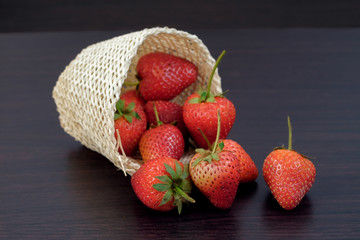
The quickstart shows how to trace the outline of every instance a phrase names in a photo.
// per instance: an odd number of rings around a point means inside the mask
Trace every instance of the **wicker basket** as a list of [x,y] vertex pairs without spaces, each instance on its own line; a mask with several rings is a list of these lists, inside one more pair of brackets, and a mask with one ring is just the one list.
[[[140,57],[148,53],[157,51],[169,53],[186,59],[195,64],[198,68],[199,75],[196,82],[171,101],[183,104],[186,98],[200,86],[205,86],[208,80],[215,61],[208,49],[198,37],[183,31],[165,27],[156,27],[120,36],[91,45],[81,51],[69,64],[61,74],[53,90],[53,96],[58,110],[61,127],[70,135],[86,147],[101,154],[107,158],[118,168],[131,175],[140,167],[143,162],[140,157],[126,157],[119,154],[116,147],[116,140],[114,136],[114,113],[116,109],[116,103],[120,96],[121,92],[125,90],[123,86],[124,81],[131,82],[136,81],[136,65]],[[214,76],[211,91],[215,93],[221,93],[221,80],[217,72]],[[186,152],[181,161],[187,161],[192,153]]]

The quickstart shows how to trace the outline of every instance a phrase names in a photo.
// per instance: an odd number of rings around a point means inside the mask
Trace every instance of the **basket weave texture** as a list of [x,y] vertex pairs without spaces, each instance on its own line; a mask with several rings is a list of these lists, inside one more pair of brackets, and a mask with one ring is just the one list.
[[[208,49],[197,36],[171,28],[163,27],[155,27],[123,35],[90,45],[81,51],[69,64],[60,75],[53,90],[53,96],[59,115],[60,124],[64,131],[88,148],[101,154],[111,161],[116,167],[131,175],[141,166],[143,162],[140,157],[127,157],[120,155],[116,148],[116,140],[114,136],[114,116],[116,105],[122,91],[129,89],[123,86],[124,81],[129,82],[136,82],[136,65],[140,57],[148,53],[157,51],[167,53],[187,59],[197,66],[199,75],[197,81],[172,100],[182,105],[188,96],[197,90],[200,86],[204,87],[207,83],[215,62]],[[221,80],[216,70],[210,90],[214,93],[221,93]],[[180,161],[187,162],[191,153],[187,152]]]

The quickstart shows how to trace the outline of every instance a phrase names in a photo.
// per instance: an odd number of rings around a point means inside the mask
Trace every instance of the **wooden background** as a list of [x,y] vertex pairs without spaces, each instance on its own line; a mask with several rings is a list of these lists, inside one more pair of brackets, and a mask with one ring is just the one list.
[[[358,1],[306,1],[290,4],[286,1],[261,1],[256,4],[251,1],[213,1],[207,4],[193,3],[195,7],[161,1],[148,12],[150,3],[144,1],[141,6],[109,0],[98,3],[94,1],[0,1],[0,136],[0,239],[254,239],[360,239],[360,65],[360,35]],[[237,119],[228,137],[239,142],[251,156],[261,173],[255,183],[241,185],[232,209],[224,211],[214,209],[196,189],[192,196],[198,200],[196,204],[184,208],[183,214],[179,217],[176,212],[160,213],[146,208],[136,197],[130,185],[130,177],[126,177],[104,157],[82,146],[61,129],[51,92],[59,75],[70,61],[86,46],[131,31],[158,24],[185,29],[201,38],[215,58],[224,48],[228,51],[219,67],[223,90],[229,89],[228,98],[234,102],[237,110]],[[283,211],[274,200],[261,175],[262,162],[273,147],[287,144],[287,115],[291,116],[293,125],[294,149],[312,157],[317,170],[317,176],[313,187],[294,211]]]
[[155,26],[168,26],[182,29],[247,28],[305,28],[312,27],[319,28],[360,27],[360,2],[356,0],[307,0],[303,1],[273,0],[229,0],[201,1],[185,0],[180,1],[158,0],[153,1],[139,0],[124,1],[114,0],[21,0],[0,0],[0,32],[37,31],[44,31],[125,30],[140,29]]

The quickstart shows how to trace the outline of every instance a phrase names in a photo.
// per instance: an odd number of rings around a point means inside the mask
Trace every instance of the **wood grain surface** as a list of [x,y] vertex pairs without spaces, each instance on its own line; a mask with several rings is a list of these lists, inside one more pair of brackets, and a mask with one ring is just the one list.
[[[224,90],[229,89],[228,98],[236,104],[237,118],[228,138],[238,141],[252,157],[261,173],[255,183],[241,185],[232,208],[226,211],[214,209],[196,189],[192,196],[198,200],[195,205],[185,206],[181,216],[175,212],[161,213],[150,210],[137,199],[130,186],[130,177],[126,177],[104,157],[82,146],[60,128],[55,105],[51,97],[52,89],[59,75],[70,61],[87,45],[125,33],[125,31],[110,32],[16,33],[0,34],[0,238],[5,239],[360,239],[360,233],[360,80],[360,29],[321,29],[313,30],[301,29],[271,30],[194,30],[190,31],[201,38],[215,58],[225,48],[227,53],[218,67]],[[287,145],[287,115],[291,116],[293,127],[293,146],[295,150],[312,157],[317,170],[317,177],[312,188],[297,208],[291,211],[282,210],[273,198],[263,179],[261,172],[263,161],[275,146]]]
[[356,0],[323,0],[303,1],[269,0],[230,0],[225,1],[219,0],[186,0],[178,1],[158,0],[154,1],[140,0],[123,1],[109,0],[11,0],[0,0],[0,32],[49,31],[129,30],[135,28],[141,28],[164,25],[182,29],[245,28],[327,28],[360,27],[360,2]]

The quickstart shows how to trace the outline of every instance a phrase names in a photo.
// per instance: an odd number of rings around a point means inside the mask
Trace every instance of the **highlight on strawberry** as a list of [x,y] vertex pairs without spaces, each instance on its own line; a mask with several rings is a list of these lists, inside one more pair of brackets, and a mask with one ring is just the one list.
[[185,146],[185,142],[183,136],[181,132],[177,127],[170,123],[165,124],[161,121],[160,121],[155,103],[153,103],[153,107],[156,119],[156,124],[151,126],[150,129],[146,130],[144,134],[142,135],[139,143],[139,147],[142,158],[145,162],[151,159],[161,157],[171,157],[179,160],[184,153]]
[[222,94],[215,95],[210,92],[213,77],[216,69],[225,53],[225,51],[223,51],[217,60],[214,66],[206,89],[201,89],[197,92],[190,95],[186,100],[183,107],[183,119],[188,130],[192,138],[198,147],[206,149],[208,146],[205,140],[198,130],[199,127],[205,134],[210,142],[213,143],[216,137],[217,121],[217,111],[220,109],[221,120],[220,139],[225,139],[234,124],[236,115],[235,105]]
[[189,196],[192,186],[189,175],[188,165],[183,165],[182,163],[175,159],[167,157],[159,157],[161,158],[151,159],[144,164],[135,172],[131,178],[131,185],[136,195],[144,205],[152,209],[159,211],[169,211],[175,208],[177,208],[179,215],[182,210],[183,202],[195,203],[195,200]]
[[217,126],[218,124],[215,142],[211,145],[206,136],[199,128],[198,130],[204,138],[208,145],[208,149],[206,150],[202,148],[196,149],[196,153],[190,161],[189,165],[190,175],[192,180],[195,185],[209,200],[215,207],[222,209],[227,209],[231,207],[234,201],[240,181],[241,175],[241,168],[239,159],[231,152],[224,150],[224,142],[219,140],[221,123],[220,110],[218,110],[217,119],[218,117]]
[[283,209],[290,210],[295,208],[310,189],[315,181],[316,171],[314,164],[305,156],[296,152],[296,151],[292,149],[292,129],[290,119],[288,115],[288,127],[289,131],[288,148],[280,147],[275,148],[266,158],[263,165],[263,176],[266,183],[269,187],[272,194]]
[[140,82],[139,85],[139,90],[142,96],[146,101],[157,100],[171,100],[196,81],[198,74],[198,69],[194,64],[187,60],[170,54],[159,52],[155,52],[144,55],[140,58],[137,64],[137,76]]

